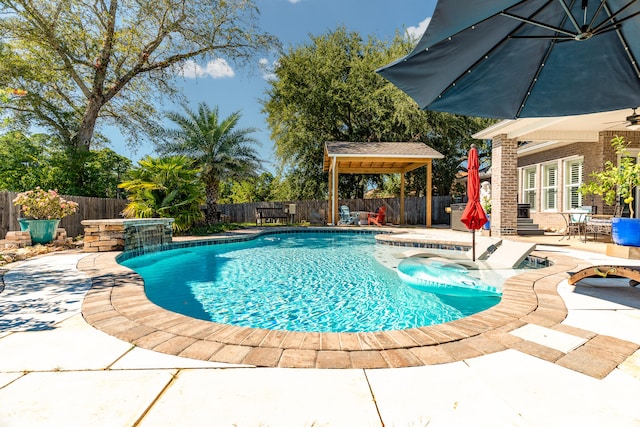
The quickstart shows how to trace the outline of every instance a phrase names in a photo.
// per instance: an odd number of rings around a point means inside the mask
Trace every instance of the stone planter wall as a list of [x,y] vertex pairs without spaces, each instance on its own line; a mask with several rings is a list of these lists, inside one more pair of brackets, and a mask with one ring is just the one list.
[[99,220],[85,220],[81,222],[84,227],[84,252],[125,251],[139,250],[150,247],[172,243],[172,218],[152,218],[148,219],[121,219]]
[[33,245],[29,231],[11,231],[6,234],[5,239],[4,247],[20,247],[20,248]]

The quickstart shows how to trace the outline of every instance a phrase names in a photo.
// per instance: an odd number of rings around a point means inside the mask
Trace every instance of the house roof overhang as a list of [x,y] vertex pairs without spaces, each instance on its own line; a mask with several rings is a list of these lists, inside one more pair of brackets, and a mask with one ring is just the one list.
[[626,117],[632,114],[631,108],[613,111],[596,113],[584,115],[557,117],[527,118],[512,120],[504,120],[473,135],[477,139],[492,139],[498,135],[505,134],[508,138],[523,141],[559,141],[572,142],[597,141],[599,132],[607,130],[617,130],[622,131],[626,130]]
[[593,142],[599,140],[599,133],[603,131],[626,131],[626,117],[632,114],[632,109],[619,110],[574,116],[534,118],[525,118],[513,120],[504,120],[473,135],[477,139],[492,139],[498,135],[504,135],[508,138],[528,142],[517,150],[519,155],[530,154],[548,149],[552,147],[557,147],[577,142]]

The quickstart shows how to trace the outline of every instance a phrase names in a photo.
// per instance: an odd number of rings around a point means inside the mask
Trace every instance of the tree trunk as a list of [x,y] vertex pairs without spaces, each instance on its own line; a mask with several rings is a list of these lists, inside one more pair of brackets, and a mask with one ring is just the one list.
[[206,213],[205,218],[207,225],[213,225],[218,223],[217,203],[219,188],[219,181],[214,178],[210,178],[205,180],[206,206]]
[[82,189],[85,183],[85,163],[90,151],[91,143],[94,134],[96,122],[102,105],[96,97],[92,97],[89,101],[82,120],[77,132],[71,139],[71,145],[68,151],[70,167],[72,171],[72,186],[75,190],[75,194],[83,195]]
[[98,98],[97,95],[89,99],[83,118],[77,133],[72,140],[73,146],[77,149],[83,149],[89,152],[92,139],[94,134],[96,122],[101,108],[103,104]]

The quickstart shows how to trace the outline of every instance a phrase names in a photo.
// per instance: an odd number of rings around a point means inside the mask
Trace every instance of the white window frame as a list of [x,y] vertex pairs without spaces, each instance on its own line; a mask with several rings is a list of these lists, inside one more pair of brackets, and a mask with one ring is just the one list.
[[[541,192],[540,207],[541,211],[554,212],[558,212],[559,175],[560,169],[558,166],[558,162],[553,162],[549,163],[545,163],[541,165]],[[548,171],[553,168],[555,171],[555,183],[551,184],[548,184]],[[548,202],[553,199],[553,206],[549,206]],[[549,192],[553,192],[553,198],[548,197]]]
[[[535,164],[531,166],[523,167],[522,170],[522,196],[523,194],[522,203],[530,203],[530,211],[538,211],[538,169]],[[530,178],[533,174],[533,183]],[[529,186],[531,184],[534,186]]]
[[[563,160],[564,190],[563,205],[565,210],[569,211],[570,210],[582,207],[583,203],[583,196],[577,191],[583,181],[584,157],[574,157],[572,158],[567,158]],[[574,165],[577,165],[578,170],[576,172],[575,177],[571,170]],[[574,205],[572,198],[574,194],[577,198],[576,202]]]

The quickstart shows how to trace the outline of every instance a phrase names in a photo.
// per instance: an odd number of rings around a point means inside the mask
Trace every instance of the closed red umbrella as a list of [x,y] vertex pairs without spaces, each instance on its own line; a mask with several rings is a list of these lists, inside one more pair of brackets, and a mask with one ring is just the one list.
[[473,261],[475,261],[475,231],[481,228],[488,220],[480,202],[480,190],[479,163],[477,149],[473,143],[468,156],[468,166],[467,189],[468,201],[462,215],[461,220],[469,230],[473,231],[472,248]]

